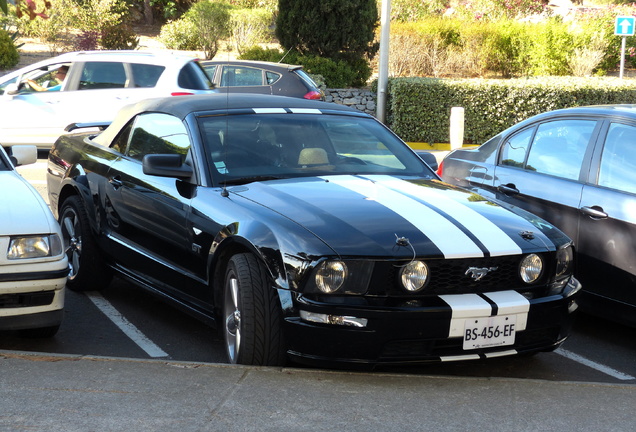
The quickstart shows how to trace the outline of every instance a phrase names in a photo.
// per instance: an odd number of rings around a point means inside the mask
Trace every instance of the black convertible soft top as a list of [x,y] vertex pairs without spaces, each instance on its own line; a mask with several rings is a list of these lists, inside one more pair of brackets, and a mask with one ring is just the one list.
[[98,144],[108,146],[119,132],[128,122],[133,117],[144,112],[167,113],[182,119],[195,112],[242,109],[274,109],[278,108],[297,109],[311,109],[363,113],[350,107],[333,103],[282,96],[253,94],[208,94],[204,95],[178,96],[148,99],[127,106],[121,109],[111,124],[93,140]]

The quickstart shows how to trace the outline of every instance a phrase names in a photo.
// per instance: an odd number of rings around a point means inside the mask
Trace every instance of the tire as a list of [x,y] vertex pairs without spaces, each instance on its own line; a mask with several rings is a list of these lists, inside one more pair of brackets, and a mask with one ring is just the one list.
[[59,331],[60,324],[52,326],[39,328],[25,329],[19,330],[18,333],[20,337],[37,339],[44,338],[50,338],[54,336]]
[[225,274],[222,324],[227,355],[229,363],[250,365],[280,366],[285,364],[286,356],[282,328],[282,314],[276,291],[269,283],[265,269],[253,254],[239,254],[233,256],[229,261]]
[[59,222],[61,226],[64,246],[70,267],[70,271],[66,286],[73,291],[86,291],[101,290],[108,286],[113,276],[103,263],[95,240],[90,230],[89,222],[86,210],[78,196],[71,196],[64,201],[61,208]]

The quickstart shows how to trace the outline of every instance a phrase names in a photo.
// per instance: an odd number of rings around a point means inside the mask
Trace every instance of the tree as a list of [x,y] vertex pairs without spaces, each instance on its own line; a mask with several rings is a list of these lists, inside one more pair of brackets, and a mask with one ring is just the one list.
[[312,54],[329,58],[357,59],[373,57],[378,47],[374,42],[375,30],[378,25],[378,16],[376,0],[279,0],[278,15],[276,26],[276,35],[281,45],[287,49],[294,49],[303,54]]

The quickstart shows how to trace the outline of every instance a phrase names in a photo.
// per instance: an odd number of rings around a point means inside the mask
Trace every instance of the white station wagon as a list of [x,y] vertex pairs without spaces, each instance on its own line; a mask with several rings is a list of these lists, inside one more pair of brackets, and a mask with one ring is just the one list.
[[15,170],[15,166],[33,163],[37,160],[37,151],[35,146],[15,146],[7,150],[11,156],[0,146],[0,188],[1,192],[0,219],[0,330],[18,330],[23,337],[50,337],[56,334],[62,321],[64,304],[64,292],[69,266],[62,244],[60,228],[44,200],[38,192]]
[[213,85],[196,59],[183,53],[131,51],[92,51],[68,53],[36,63],[0,77],[0,142],[4,147],[16,144],[32,144],[42,149],[49,149],[57,138],[65,132],[64,128],[72,122],[85,123],[111,121],[122,106],[148,98],[197,94],[213,92]]

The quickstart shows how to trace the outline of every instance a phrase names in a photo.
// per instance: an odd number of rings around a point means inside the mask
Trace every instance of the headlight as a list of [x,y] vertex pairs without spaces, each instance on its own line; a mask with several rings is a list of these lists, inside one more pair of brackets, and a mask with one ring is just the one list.
[[574,260],[573,257],[574,254],[572,246],[568,246],[557,251],[557,259],[556,274],[557,278],[558,278],[564,275],[568,275],[572,273],[573,269],[572,270]]
[[401,268],[400,273],[401,283],[406,290],[410,292],[416,292],[420,290],[425,286],[428,279],[429,271],[428,267],[423,261],[413,261]]
[[521,261],[519,269],[521,279],[526,283],[530,284],[536,281],[541,275],[543,268],[543,264],[542,260],[538,255],[534,254],[530,254],[523,258]]
[[62,244],[60,238],[56,235],[47,235],[43,236],[36,236],[14,237],[11,238],[7,255],[7,259],[12,260],[35,258],[39,258],[60,255],[62,252]]
[[320,264],[316,272],[315,280],[317,288],[324,293],[331,294],[338,290],[344,283],[347,276],[347,267],[345,263],[341,261],[328,261]]

